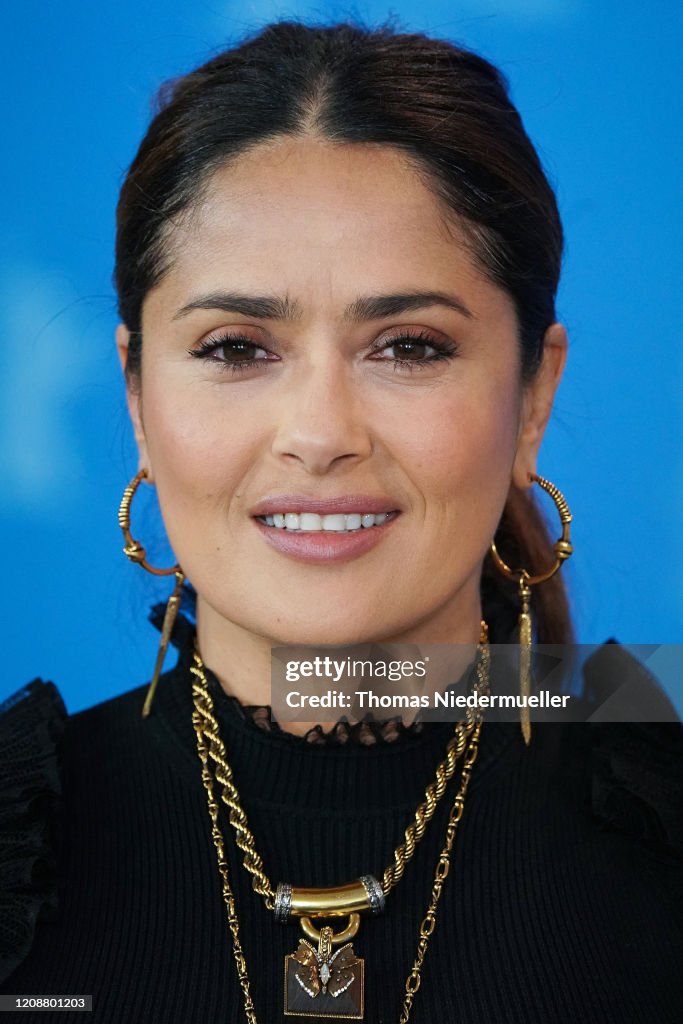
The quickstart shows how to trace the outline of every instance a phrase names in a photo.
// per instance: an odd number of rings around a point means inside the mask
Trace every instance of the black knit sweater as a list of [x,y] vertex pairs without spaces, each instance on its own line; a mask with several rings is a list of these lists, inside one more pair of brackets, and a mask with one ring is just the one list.
[[[483,722],[479,751],[410,1022],[417,1024],[680,1024],[683,1020],[683,892],[681,780],[683,743],[680,725],[536,725],[527,749],[516,725]],[[144,686],[67,718],[54,686],[37,681],[9,701],[0,720],[0,734],[9,742],[0,797],[0,956],[4,969],[3,993],[32,995],[91,994],[96,1024],[239,1024],[244,1018],[191,717],[190,630],[184,630],[177,666],[161,678],[150,717],[141,719]],[[369,872],[380,878],[444,752],[454,725],[429,722],[366,746],[355,733],[342,742],[317,743],[279,730],[265,732],[209,672],[210,691],[242,801],[269,879],[314,887],[342,883]],[[354,951],[366,961],[366,1023],[398,1023],[407,973],[411,968],[457,781],[457,773],[382,916],[362,920]],[[283,958],[298,947],[298,924],[279,925],[252,889],[223,807],[221,819],[258,1024],[318,1018],[283,1018]],[[28,1011],[21,1020],[67,1024],[84,1019],[70,1012]],[[624,671],[643,675],[644,685],[657,685],[625,651]]]

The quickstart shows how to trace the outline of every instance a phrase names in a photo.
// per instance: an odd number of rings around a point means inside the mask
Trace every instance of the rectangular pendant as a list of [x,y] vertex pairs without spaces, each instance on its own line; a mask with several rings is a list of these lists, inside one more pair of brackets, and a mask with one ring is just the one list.
[[284,958],[284,1015],[335,1019],[362,1020],[364,1016],[364,960],[355,956],[351,943],[347,943],[327,958],[322,957],[312,944],[300,938],[298,950]]

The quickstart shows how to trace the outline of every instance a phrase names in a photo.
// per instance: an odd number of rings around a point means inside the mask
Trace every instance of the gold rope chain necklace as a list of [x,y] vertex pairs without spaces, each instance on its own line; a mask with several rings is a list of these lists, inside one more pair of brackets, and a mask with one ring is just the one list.
[[[461,783],[450,810],[444,845],[437,861],[429,906],[420,926],[416,958],[405,982],[405,994],[399,1024],[407,1024],[421,980],[421,970],[429,941],[436,924],[436,910],[450,866],[451,850],[462,814],[471,771],[477,756],[482,719],[480,711],[467,708],[465,721],[458,721],[446,749],[446,756],[437,767],[434,781],[425,788],[425,800],[420,804],[380,882],[372,875],[365,875],[354,882],[337,887],[316,889],[293,888],[289,883],[280,883],[275,891],[268,880],[236,788],[215,715],[204,664],[195,645],[194,660],[190,670],[194,678],[192,686],[194,709],[192,717],[208,806],[238,977],[242,989],[246,1020],[251,1024],[258,1024],[252,1000],[246,962],[241,945],[235,898],[230,882],[223,835],[218,823],[219,805],[214,794],[214,779],[221,787],[220,797],[229,810],[229,823],[234,830],[238,847],[244,852],[243,865],[252,876],[252,887],[281,923],[298,916],[306,939],[301,937],[296,952],[284,958],[284,1015],[363,1020],[364,1014],[364,961],[355,955],[351,942],[358,930],[361,912],[382,913],[387,895],[402,876],[462,756]],[[482,619],[480,642],[477,651],[475,693],[489,693],[490,652],[487,625]],[[311,918],[324,919],[349,917],[347,926],[336,934],[328,923],[316,929]]]

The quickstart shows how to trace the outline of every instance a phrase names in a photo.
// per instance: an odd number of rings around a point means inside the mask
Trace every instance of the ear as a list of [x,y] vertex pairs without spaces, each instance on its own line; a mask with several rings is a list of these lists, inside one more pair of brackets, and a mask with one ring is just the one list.
[[551,412],[556,391],[564,369],[568,347],[567,332],[561,324],[555,322],[545,332],[542,362],[533,381],[526,388],[523,399],[517,449],[513,466],[512,480],[521,490],[530,487],[529,474],[537,472],[537,459],[540,446]]
[[116,330],[116,345],[119,358],[126,382],[126,395],[128,408],[138,449],[138,470],[146,468],[148,481],[153,482],[152,468],[150,464],[142,416],[141,399],[141,392],[138,381],[133,381],[129,378],[125,377],[130,339],[130,331],[121,323]]

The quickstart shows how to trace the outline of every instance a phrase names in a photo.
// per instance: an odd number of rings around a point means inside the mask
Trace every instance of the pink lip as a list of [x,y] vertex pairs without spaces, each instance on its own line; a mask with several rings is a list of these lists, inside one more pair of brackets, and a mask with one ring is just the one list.
[[381,514],[399,510],[397,504],[389,499],[360,494],[339,496],[332,498],[316,498],[298,494],[284,494],[267,497],[258,502],[250,511],[251,516],[262,516],[283,513],[309,512],[318,514],[363,513]]
[[[283,528],[269,527],[257,519],[253,520],[257,528],[267,542],[280,553],[303,562],[322,564],[350,560],[360,556],[375,547],[385,536],[399,517],[399,513],[378,526],[362,528],[356,532],[338,533],[331,531],[308,532],[289,531]],[[310,511],[298,504],[299,510]],[[373,511],[366,505],[364,509],[369,512]],[[345,509],[352,512],[347,503]],[[285,511],[281,505],[279,511]]]

